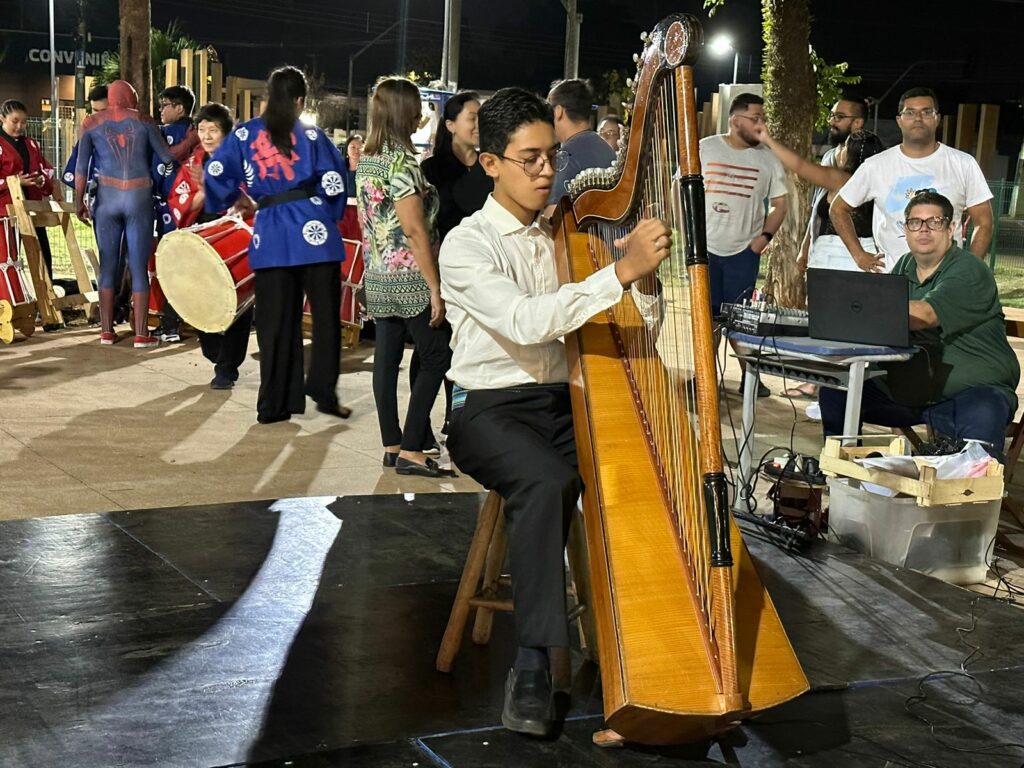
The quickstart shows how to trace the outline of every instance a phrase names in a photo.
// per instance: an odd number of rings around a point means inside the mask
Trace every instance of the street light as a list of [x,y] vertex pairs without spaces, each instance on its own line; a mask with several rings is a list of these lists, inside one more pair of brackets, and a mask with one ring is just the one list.
[[738,65],[739,53],[734,47],[732,39],[728,34],[718,34],[709,41],[709,48],[713,56],[722,57],[728,55],[731,51],[734,55],[734,63],[732,83],[736,85],[738,77]]

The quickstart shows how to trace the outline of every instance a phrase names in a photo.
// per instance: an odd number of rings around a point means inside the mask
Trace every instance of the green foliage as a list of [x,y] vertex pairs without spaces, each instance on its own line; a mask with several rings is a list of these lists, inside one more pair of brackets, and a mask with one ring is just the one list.
[[621,112],[620,116],[623,120],[627,120],[629,116],[629,107],[632,102],[633,96],[631,88],[626,85],[627,73],[623,68],[606,71],[597,81],[592,83],[597,103],[602,104],[611,104],[617,100],[621,105]]
[[[179,21],[175,20],[169,24],[166,30],[151,28],[150,41],[150,52],[153,77],[154,92],[158,93],[169,85],[164,81],[164,60],[179,57],[183,49],[195,49],[200,46],[196,40],[184,34]],[[120,78],[119,53],[112,53],[95,77],[95,84],[109,84]]]
[[708,12],[709,17],[713,16],[717,10],[725,4],[726,0],[704,0],[704,7]]
[[843,95],[843,86],[856,84],[861,81],[861,76],[847,75],[848,63],[843,62],[832,65],[825,62],[812,47],[810,51],[810,58],[816,81],[817,99],[815,119],[815,129],[820,131],[825,129],[828,125],[828,115],[833,105]]

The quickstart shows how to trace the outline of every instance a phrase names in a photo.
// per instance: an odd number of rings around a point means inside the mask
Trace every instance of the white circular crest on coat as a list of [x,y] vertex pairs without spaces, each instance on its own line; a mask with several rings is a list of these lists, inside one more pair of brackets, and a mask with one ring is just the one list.
[[247,128],[243,126],[243,127],[238,128],[235,132],[236,137],[240,140],[243,141],[247,140],[249,133]]
[[254,249],[258,249],[260,245],[260,234],[254,234],[252,240],[252,244]]
[[323,205],[323,200],[318,196],[314,196],[310,198],[310,202],[314,205],[319,206]]
[[302,229],[303,238],[311,245],[317,246],[322,245],[327,241],[328,235],[327,228],[322,222],[315,220],[311,220],[306,222]]
[[305,131],[306,137],[311,141],[316,141],[317,137],[317,133],[315,129],[310,128]]
[[166,135],[168,136],[165,136],[167,144],[169,145],[173,145],[174,141],[173,137],[170,135]]
[[215,177],[219,177],[223,172],[224,168],[223,164],[219,161],[212,161],[208,166],[207,171],[209,175]]
[[334,196],[341,194],[344,190],[344,183],[340,174],[335,171],[329,171],[323,175],[321,182],[323,188],[327,195]]

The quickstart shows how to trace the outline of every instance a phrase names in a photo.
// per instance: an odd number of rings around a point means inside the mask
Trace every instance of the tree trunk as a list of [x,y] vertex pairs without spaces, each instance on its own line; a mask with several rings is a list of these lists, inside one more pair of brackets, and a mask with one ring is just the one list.
[[149,0],[118,0],[120,17],[120,77],[134,86],[139,95],[139,110],[146,114],[152,114],[152,73],[150,55],[151,8]]
[[[764,49],[763,78],[768,126],[773,136],[799,154],[809,157],[816,110],[816,87],[809,54],[810,18],[807,0],[762,0]],[[806,300],[804,276],[797,263],[800,245],[808,224],[810,186],[792,173],[786,172],[789,191],[787,218],[771,243],[764,290],[780,305],[804,308]]]

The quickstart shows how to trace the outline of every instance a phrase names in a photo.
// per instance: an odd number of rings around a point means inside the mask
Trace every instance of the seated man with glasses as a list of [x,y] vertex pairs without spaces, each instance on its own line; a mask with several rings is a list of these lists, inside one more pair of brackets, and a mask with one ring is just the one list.
[[479,109],[480,164],[495,186],[482,209],[466,218],[447,235],[440,252],[441,293],[453,331],[451,367],[447,376],[454,384],[448,448],[456,465],[486,488],[496,491],[505,500],[518,652],[506,683],[502,722],[510,731],[547,736],[555,725],[549,651],[569,647],[563,554],[572,514],[582,489],[577,462],[564,336],[582,326],[590,318],[618,303],[627,287],[653,273],[670,252],[672,238],[668,227],[658,219],[643,220],[618,246],[625,248],[624,256],[581,282],[559,285],[551,227],[541,215],[554,184],[557,147],[552,108],[540,98],[521,88],[502,88]]
[[[988,444],[993,455],[1002,458],[1006,428],[1017,410],[1016,390],[1020,375],[1018,360],[1007,340],[1004,319],[993,274],[986,264],[954,243],[954,207],[947,198],[931,189],[918,192],[905,208],[903,225],[910,251],[900,259],[891,272],[908,277],[910,325],[913,341],[921,350],[909,361],[887,364],[887,375],[865,382],[861,413],[863,421],[888,427],[909,427],[925,423],[939,433],[957,439],[977,439]],[[822,388],[819,396],[825,436],[842,434],[846,392]]]
[[[830,215],[834,228],[858,263],[868,271],[890,271],[908,248],[903,226],[903,209],[917,189],[932,187],[949,199],[953,206],[952,222],[956,242],[962,246],[961,220],[965,212],[970,218],[974,229],[969,248],[978,258],[985,255],[991,242],[993,223],[991,203],[992,194],[978,163],[971,155],[943,144],[936,139],[941,119],[936,95],[930,88],[911,88],[900,97],[897,119],[902,135],[902,143],[866,160],[832,200]],[[873,236],[880,253],[868,253],[858,240],[852,217],[853,210],[869,201],[874,203]]]

